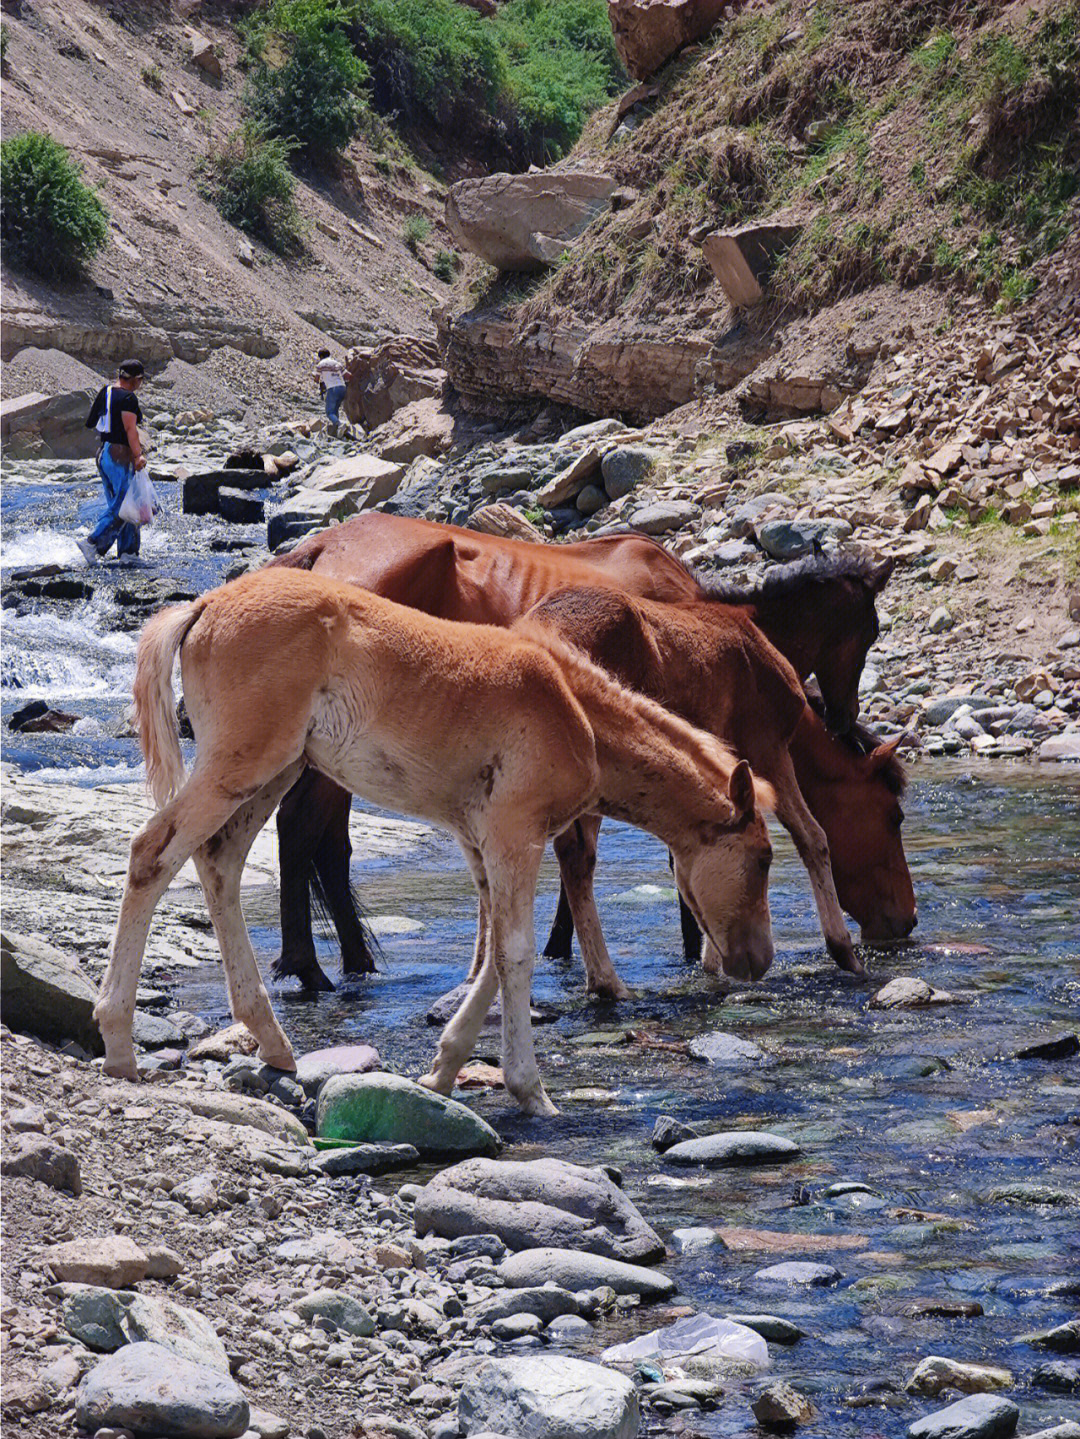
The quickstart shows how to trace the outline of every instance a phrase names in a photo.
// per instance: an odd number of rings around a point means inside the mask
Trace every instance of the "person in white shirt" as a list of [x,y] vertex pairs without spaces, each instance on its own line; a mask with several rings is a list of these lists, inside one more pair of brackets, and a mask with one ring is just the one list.
[[331,357],[329,350],[323,349],[318,352],[314,374],[314,378],[324,392],[327,419],[334,430],[338,429],[340,408],[346,393],[347,374],[339,361]]

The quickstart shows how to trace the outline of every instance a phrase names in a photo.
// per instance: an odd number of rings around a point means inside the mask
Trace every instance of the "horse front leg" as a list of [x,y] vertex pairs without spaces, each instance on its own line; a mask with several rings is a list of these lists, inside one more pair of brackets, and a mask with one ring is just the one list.
[[776,797],[775,814],[790,834],[809,876],[827,948],[840,969],[862,976],[866,968],[855,952],[835,889],[827,837],[807,806],[799,788],[789,753],[785,748],[778,763],[767,777],[773,785]]
[[235,812],[225,824],[195,851],[194,857],[221,952],[231,1010],[236,1020],[244,1023],[259,1043],[259,1058],[273,1067],[293,1071],[296,1067],[291,1046],[274,1013],[253,952],[239,897],[243,868],[253,841],[299,773],[299,761],[265,786]]
[[138,1078],[132,1034],[137,985],[152,917],[160,898],[193,852],[228,819],[238,805],[235,797],[227,796],[196,766],[177,795],[147,822],[132,841],[126,882],[108,966],[93,1013],[105,1043],[105,1074],[133,1080]]
[[491,945],[491,901],[486,871],[479,850],[462,842],[462,847],[471,870],[478,895],[477,931],[473,963],[469,975],[471,988],[457,1011],[443,1030],[431,1072],[419,1080],[421,1084],[439,1093],[448,1094],[452,1091],[462,1064],[471,1054],[498,987],[498,977]]
[[559,1112],[543,1088],[537,1064],[531,1018],[531,984],[536,954],[534,921],[535,893],[543,847],[542,842],[510,854],[485,853],[491,896],[491,947],[502,998],[502,1064],[506,1088],[524,1111],[532,1115],[555,1115]]
[[277,817],[280,889],[281,952],[271,965],[271,973],[276,980],[297,976],[303,989],[333,991],[334,986],[318,964],[313,937],[310,896],[314,858],[327,826],[326,808],[344,797],[347,806],[350,797],[331,781],[309,766],[282,800]]
[[617,973],[607,948],[595,902],[593,879],[595,871],[598,835],[602,819],[596,815],[584,815],[554,838],[554,847],[586,970],[588,992],[612,999],[630,998],[630,992]]

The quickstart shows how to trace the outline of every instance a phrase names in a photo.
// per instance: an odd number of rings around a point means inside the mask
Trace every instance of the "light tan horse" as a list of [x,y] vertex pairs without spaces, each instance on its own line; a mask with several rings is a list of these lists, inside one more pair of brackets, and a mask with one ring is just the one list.
[[[95,1012],[106,1046],[106,1073],[136,1077],[131,1022],[145,942],[155,906],[182,864],[193,854],[220,946],[232,1012],[255,1034],[264,1061],[291,1071],[295,1062],[260,977],[240,907],[240,876],[251,843],[306,762],[371,802],[433,821],[453,832],[464,852],[478,890],[477,976],[467,998],[442,1035],[429,1086],[449,1093],[500,985],[503,1004],[503,1063],[507,1090],[531,1113],[555,1112],[539,1078],[529,1019],[536,881],[546,841],[586,811],[619,817],[652,832],[673,850],[677,886],[731,973],[757,978],[773,958],[766,885],[771,849],[758,802],[771,803],[771,793],[717,741],[622,686],[555,636],[438,620],[337,581],[288,570],[264,570],[153,617],[139,641],[134,694],[148,780],[160,810],[135,837],[108,973]],[[170,674],[177,652],[198,758],[185,778]]]

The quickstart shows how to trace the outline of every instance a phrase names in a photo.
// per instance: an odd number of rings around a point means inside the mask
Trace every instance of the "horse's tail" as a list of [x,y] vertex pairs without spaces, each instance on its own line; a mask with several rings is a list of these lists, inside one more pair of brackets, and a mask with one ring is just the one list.
[[171,607],[155,615],[143,629],[138,645],[133,689],[135,716],[142,752],[146,763],[147,783],[158,807],[162,807],[181,788],[185,775],[172,682],[173,664],[184,638],[203,607],[199,600]]

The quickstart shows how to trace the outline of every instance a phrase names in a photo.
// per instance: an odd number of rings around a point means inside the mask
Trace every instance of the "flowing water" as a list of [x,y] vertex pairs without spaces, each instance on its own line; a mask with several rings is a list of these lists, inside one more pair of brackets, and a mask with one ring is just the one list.
[[[1010,1058],[1030,1038],[1077,1027],[1080,987],[1080,777],[1075,770],[950,763],[915,767],[904,834],[921,914],[915,943],[869,956],[870,986],[849,984],[820,949],[808,886],[787,842],[779,841],[771,895],[778,958],[764,982],[725,993],[679,959],[679,928],[664,853],[650,837],[610,824],[601,836],[598,896],[613,959],[637,997],[619,1006],[585,999],[580,967],[539,960],[534,987],[541,1071],[562,1112],[555,1122],[521,1118],[498,1091],[467,1095],[520,1158],[543,1153],[620,1168],[627,1191],[661,1233],[702,1224],[782,1233],[769,1252],[712,1248],[668,1261],[683,1304],[713,1312],[773,1313],[794,1319],[807,1333],[795,1346],[770,1345],[774,1372],[813,1396],[821,1418],[803,1432],[839,1436],[902,1436],[914,1418],[944,1402],[904,1397],[901,1387],[919,1359],[933,1353],[1011,1368],[1026,1432],[1078,1413],[1080,1402],[1029,1383],[1037,1364],[1053,1356],[1014,1340],[1080,1315],[1080,1062]],[[426,1069],[438,1033],[425,1022],[430,1003],[460,981],[472,951],[473,892],[454,844],[435,835],[407,860],[354,855],[354,877],[384,936],[380,974],[312,1000],[281,990],[274,1002],[298,1051],[356,1039],[376,1044],[390,1065],[412,1075]],[[113,574],[86,604],[36,602],[5,618],[3,712],[37,696],[84,716],[81,734],[10,737],[5,757],[57,779],[95,782],[136,774],[134,741],[107,737],[128,699],[134,635],[118,629]],[[91,516],[94,487],[35,483],[26,465],[5,485],[3,567],[66,557],[72,525]],[[789,1165],[696,1173],[667,1165],[648,1141],[660,1113],[711,1129],[756,1127],[797,1139],[803,1158]],[[195,588],[220,580],[236,555],[214,548],[238,532],[173,515],[154,536],[149,554],[171,578]],[[717,1028],[760,1043],[770,1063],[719,1071],[688,1057],[680,1040]],[[885,1012],[867,1008],[873,990],[894,975],[919,975],[959,1001],[927,1010]],[[844,1277],[832,1288],[778,1291],[754,1281],[755,1270],[790,1258],[832,1263]],[[173,997],[215,1024],[227,1018],[220,970],[205,965],[178,978]],[[745,1400],[737,1399],[689,1420],[693,1431],[717,1437],[750,1433]],[[583,1355],[663,1320],[647,1308],[611,1324],[581,1348]],[[277,947],[269,895],[252,903],[253,939],[265,967]],[[1038,1182],[1060,1202],[1008,1202],[994,1192]],[[923,1303],[978,1302],[977,1317],[919,1315]],[[542,879],[537,932],[553,913],[554,870],[548,863]],[[498,1032],[486,1029],[477,1056],[498,1062]],[[333,945],[321,939],[321,958],[336,979]]]

